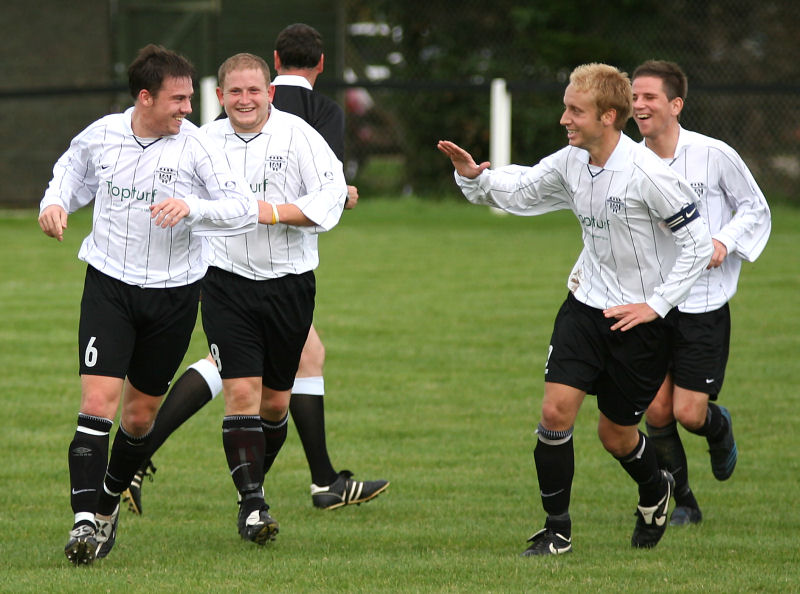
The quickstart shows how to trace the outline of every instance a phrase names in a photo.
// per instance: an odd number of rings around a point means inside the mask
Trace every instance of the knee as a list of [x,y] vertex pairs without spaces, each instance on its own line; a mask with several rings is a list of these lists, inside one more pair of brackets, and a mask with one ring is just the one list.
[[655,427],[663,427],[669,424],[675,420],[672,408],[671,403],[666,403],[659,401],[654,401],[648,408],[646,412],[646,417],[647,423]]
[[323,344],[317,337],[316,340],[309,339],[304,346],[300,359],[298,370],[298,376],[305,377],[314,377],[323,375],[323,369],[325,358],[325,349]]
[[568,414],[559,406],[557,402],[544,402],[542,408],[541,425],[548,430],[557,431],[562,431],[568,429],[572,426],[572,420]]
[[134,437],[141,437],[149,432],[153,424],[156,414],[155,410],[151,411],[143,408],[138,409],[125,409],[124,413],[121,417],[120,422],[121,427],[124,427],[125,432]]
[[258,414],[259,406],[261,399],[261,392],[260,381],[251,380],[251,378],[247,378],[240,380],[230,380],[223,383],[224,388],[225,406],[225,412],[228,416],[232,414],[249,415]]
[[261,417],[269,420],[276,421],[283,419],[288,412],[291,395],[291,391],[273,391],[265,389],[263,394],[259,412]]
[[621,447],[620,441],[615,434],[607,431],[603,431],[602,428],[598,428],[598,436],[601,443],[606,451],[614,456],[619,457],[625,453],[621,451]]
[[684,402],[676,405],[674,412],[676,420],[684,427],[690,430],[696,430],[701,428],[705,424],[707,413],[707,404],[703,403]]
[[637,426],[621,426],[608,421],[601,420],[598,426],[598,436],[605,450],[618,459],[629,454],[635,448],[639,441],[639,432]]

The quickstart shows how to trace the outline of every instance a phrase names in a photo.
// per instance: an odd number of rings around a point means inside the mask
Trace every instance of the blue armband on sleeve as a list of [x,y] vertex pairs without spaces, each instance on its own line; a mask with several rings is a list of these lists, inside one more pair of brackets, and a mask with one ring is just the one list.
[[665,219],[665,223],[672,231],[676,231],[690,222],[700,217],[700,216],[696,203],[692,203],[687,205],[671,217]]

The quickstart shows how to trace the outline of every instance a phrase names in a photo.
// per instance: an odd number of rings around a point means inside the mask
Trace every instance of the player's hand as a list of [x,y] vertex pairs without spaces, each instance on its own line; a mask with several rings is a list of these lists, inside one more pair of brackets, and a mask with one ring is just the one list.
[[490,166],[489,162],[482,162],[480,165],[476,164],[472,156],[466,151],[457,145],[450,141],[439,140],[437,148],[449,158],[457,172],[462,176],[471,179],[473,179]]
[[348,185],[347,188],[347,199],[344,206],[345,209],[352,209],[356,207],[359,199],[358,190],[356,186]]
[[637,303],[635,304],[626,304],[609,308],[603,311],[606,318],[612,318],[619,320],[610,327],[612,331],[619,330],[626,331],[640,324],[651,322],[660,316],[646,303]]
[[727,248],[723,243],[715,239],[713,239],[714,252],[713,253],[707,269],[715,268],[720,266],[722,264],[728,253]]
[[44,209],[38,218],[38,223],[45,234],[51,237],[56,238],[59,242],[63,241],[63,232],[67,227],[67,222],[68,216],[64,208],[59,205],[50,205]]
[[156,204],[150,205],[151,217],[154,221],[154,224],[163,228],[174,227],[178,222],[189,214],[190,210],[188,205],[183,200],[176,198],[169,198]]

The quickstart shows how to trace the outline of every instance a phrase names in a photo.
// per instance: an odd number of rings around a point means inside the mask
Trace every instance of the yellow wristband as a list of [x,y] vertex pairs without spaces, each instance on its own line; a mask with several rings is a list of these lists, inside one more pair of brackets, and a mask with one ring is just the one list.
[[280,222],[280,219],[276,204],[273,203],[271,204],[272,208],[272,214],[273,212],[272,220],[271,224],[274,225]]

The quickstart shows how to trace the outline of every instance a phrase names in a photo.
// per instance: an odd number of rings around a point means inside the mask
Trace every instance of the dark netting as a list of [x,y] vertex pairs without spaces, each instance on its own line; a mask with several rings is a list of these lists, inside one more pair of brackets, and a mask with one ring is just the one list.
[[[215,74],[216,65],[233,52],[248,51],[270,58],[277,31],[290,22],[309,22],[324,34],[327,66],[316,87],[340,101],[347,113],[346,172],[368,194],[395,195],[408,192],[432,196],[455,196],[448,163],[434,150],[438,138],[454,139],[481,159],[489,159],[489,85],[493,78],[505,78],[512,96],[512,162],[532,163],[566,143],[558,122],[566,78],[573,66],[594,60],[609,63],[629,72],[645,59],[660,58],[680,62],[691,81],[683,121],[687,127],[726,141],[740,153],[771,200],[800,201],[793,190],[800,177],[800,36],[800,9],[794,0],[776,0],[754,3],[747,0],[689,1],[622,0],[610,4],[586,0],[471,0],[432,2],[428,0],[296,0],[290,4],[251,0],[229,3],[218,0],[146,2],[142,0],[86,0],[79,12],[56,0],[43,0],[39,19],[27,19],[28,4],[22,0],[9,0],[4,4],[5,44],[4,76],[0,88],[0,131],[5,141],[0,149],[0,174],[13,182],[0,188],[0,204],[35,205],[41,197],[53,164],[77,132],[100,115],[124,107],[129,98],[118,90],[135,49],[149,42],[162,43],[187,55],[204,75]],[[195,101],[195,122],[201,109]],[[638,138],[634,124],[627,131]]]

